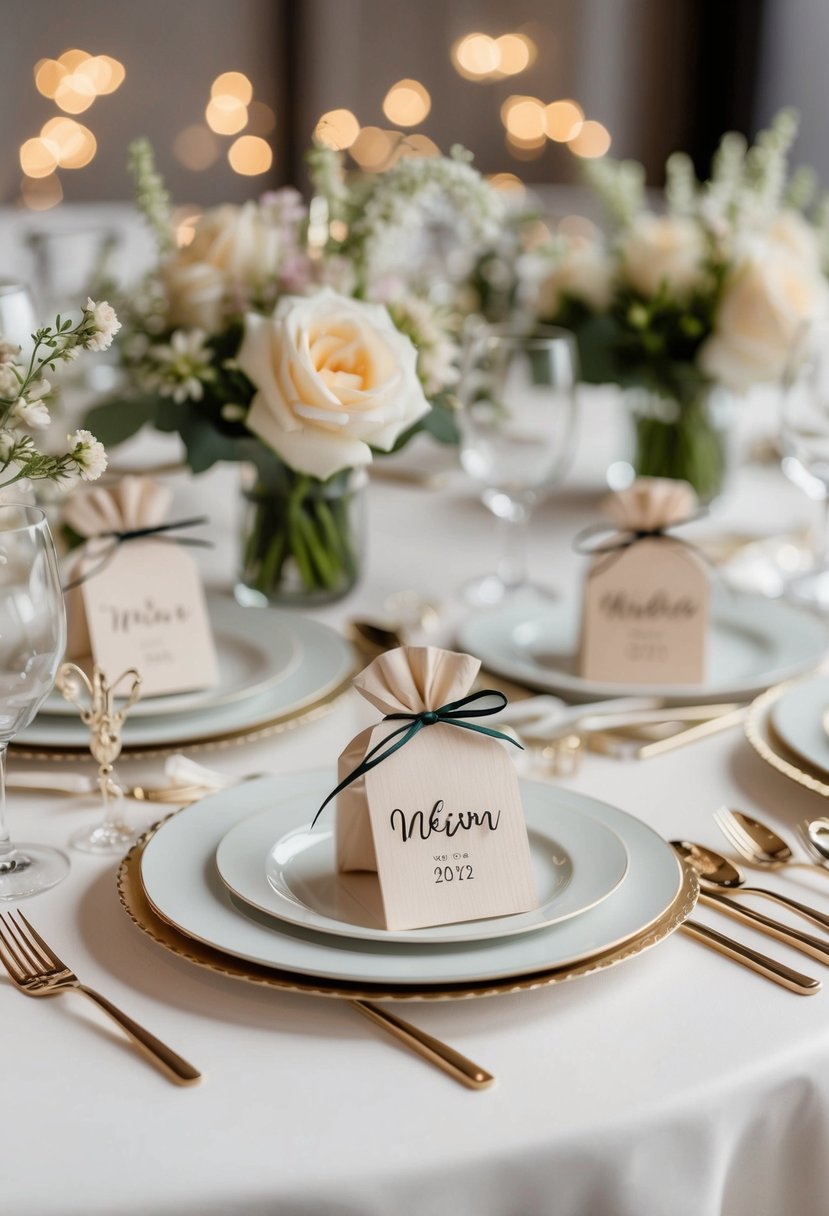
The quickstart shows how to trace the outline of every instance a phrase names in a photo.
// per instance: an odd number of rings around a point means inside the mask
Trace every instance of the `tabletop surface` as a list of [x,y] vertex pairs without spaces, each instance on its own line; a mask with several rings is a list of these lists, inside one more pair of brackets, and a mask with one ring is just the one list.
[[[587,1216],[751,1216],[824,1213],[829,1192],[829,1022],[826,992],[805,1001],[767,983],[679,934],[631,963],[568,985],[487,1000],[406,1005],[402,1014],[495,1073],[498,1084],[484,1092],[466,1091],[382,1035],[346,1004],[265,990],[198,969],[160,949],[132,924],[117,902],[114,863],[73,853],[69,879],[24,906],[39,929],[78,974],[204,1070],[202,1085],[178,1091],[144,1063],[93,1008],[70,994],[58,1002],[26,1000],[0,979],[5,1105],[0,1211],[50,1216],[308,1213],[498,1214],[583,1213]],[[377,479],[369,488],[369,542],[365,578],[350,599],[315,614],[336,627],[358,613],[377,613],[392,592],[411,588],[442,606],[439,641],[451,641],[460,584],[495,562],[493,522],[446,452],[423,443],[403,455],[407,465],[448,471],[438,490]],[[753,811],[791,833],[799,818],[822,813],[822,801],[765,766],[736,730],[641,764],[591,755],[568,785],[636,814],[667,838],[682,836],[719,846],[711,812],[723,803]],[[586,393],[580,454],[573,476],[538,511],[531,528],[531,573],[540,582],[573,592],[584,562],[569,550],[573,533],[596,518],[603,469],[617,448],[620,406],[605,395]],[[325,717],[259,743],[194,754],[194,758],[230,773],[293,772],[329,764],[355,732],[374,719],[371,708],[350,693]],[[775,532],[807,523],[813,506],[771,466],[748,466],[703,529]],[[202,560],[210,583],[229,585],[237,502],[235,470],[222,467],[196,480],[175,476],[176,504],[212,514],[218,548]],[[89,801],[32,793],[8,798],[12,837],[60,844],[97,813]],[[829,875],[817,873],[797,880],[768,875],[768,884],[829,907]],[[124,779],[162,780],[161,760],[123,763]],[[820,965],[777,945],[771,953],[818,975]],[[732,933],[735,924],[701,908],[697,918]],[[141,439],[133,451],[154,460],[160,444]],[[768,951],[772,943],[739,927],[740,938]],[[136,824],[158,817],[136,805]]]

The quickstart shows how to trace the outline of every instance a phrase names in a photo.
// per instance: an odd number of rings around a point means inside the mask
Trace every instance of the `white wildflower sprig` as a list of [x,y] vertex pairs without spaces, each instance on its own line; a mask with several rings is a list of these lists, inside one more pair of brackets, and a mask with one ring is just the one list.
[[443,390],[456,384],[460,376],[458,363],[459,351],[457,336],[453,331],[451,314],[448,310],[435,305],[428,300],[408,292],[386,305],[397,328],[411,339],[418,351],[417,372],[427,396],[435,396]]
[[315,196],[323,198],[327,205],[328,220],[344,219],[347,214],[350,196],[345,174],[343,153],[320,144],[315,144],[306,156],[312,188]]
[[205,385],[215,380],[216,374],[205,332],[197,329],[185,330],[181,329],[173,332],[168,342],[151,345],[146,349],[141,362],[141,379],[145,387],[180,404],[188,400],[199,401],[203,399]]
[[695,210],[697,203],[698,184],[691,159],[685,152],[676,152],[669,157],[666,163],[666,179],[665,192],[668,211],[676,215],[691,215]]
[[620,161],[604,157],[586,162],[584,169],[585,178],[604,204],[611,218],[621,227],[626,227],[645,207],[645,170],[640,163],[628,160]]
[[135,185],[136,204],[154,233],[159,252],[165,255],[174,248],[175,242],[171,217],[172,213],[170,197],[161,176],[156,169],[153,149],[149,139],[139,138],[131,143],[128,149],[128,167]]
[[75,475],[92,481],[106,468],[106,456],[102,445],[88,432],[78,432],[69,439],[70,449],[60,456],[39,452],[29,432],[47,430],[51,421],[47,403],[53,387],[44,374],[46,369],[55,372],[59,363],[73,361],[83,350],[98,351],[107,350],[120,327],[115,311],[106,301],[96,302],[89,298],[76,325],[58,315],[53,326],[42,327],[32,335],[33,346],[27,361],[17,362],[21,349],[0,339],[0,490],[20,480],[61,480]]

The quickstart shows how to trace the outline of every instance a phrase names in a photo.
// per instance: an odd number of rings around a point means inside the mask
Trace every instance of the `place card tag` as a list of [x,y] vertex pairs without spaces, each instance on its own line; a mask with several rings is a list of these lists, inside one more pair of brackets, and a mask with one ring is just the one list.
[[431,647],[402,647],[379,656],[354,681],[356,689],[388,717],[357,735],[339,757],[336,829],[337,868],[340,872],[377,871],[386,927],[397,930],[521,913],[537,906],[534,877],[516,770],[504,742],[484,722],[506,703],[500,693],[469,692],[481,664],[476,658]]
[[[366,774],[366,794],[386,925],[395,930],[466,921],[524,912],[538,906],[527,834],[514,766],[502,743],[441,723],[425,729],[403,749]],[[373,731],[372,746],[389,732],[385,723]]]
[[204,689],[216,685],[218,678],[217,658],[201,580],[194,559],[177,544],[142,539],[120,546],[102,564],[92,553],[80,563],[81,585],[69,594],[80,597],[83,621],[77,611],[69,615],[73,627],[68,652],[89,653],[104,672],[115,673],[134,666],[141,676],[142,697]]
[[666,536],[639,539],[625,547],[600,554],[594,561],[585,583],[580,656],[582,677],[594,681],[648,685],[701,683],[705,680],[709,608],[709,580],[707,568],[690,546]]

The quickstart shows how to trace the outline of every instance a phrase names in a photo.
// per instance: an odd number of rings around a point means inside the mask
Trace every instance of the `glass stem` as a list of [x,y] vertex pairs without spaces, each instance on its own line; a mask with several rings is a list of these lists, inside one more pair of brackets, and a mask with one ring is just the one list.
[[814,563],[817,570],[825,569],[829,564],[829,487],[827,493],[820,503],[819,514],[815,524],[814,541]]
[[497,568],[497,575],[504,587],[511,592],[525,585],[527,578],[527,549],[529,512],[523,508],[510,515],[500,517],[501,553]]
[[6,823],[6,796],[5,792],[6,776],[6,758],[7,744],[0,744],[0,862],[6,853],[11,852],[12,848]]

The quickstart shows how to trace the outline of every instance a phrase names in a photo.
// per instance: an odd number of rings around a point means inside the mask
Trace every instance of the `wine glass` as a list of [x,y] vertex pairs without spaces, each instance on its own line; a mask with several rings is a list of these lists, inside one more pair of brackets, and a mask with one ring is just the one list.
[[8,742],[28,725],[52,688],[66,641],[64,605],[55,551],[45,515],[39,508],[18,504],[0,504],[0,899],[9,900],[29,896],[54,886],[68,874],[69,861],[61,851],[39,844],[12,844],[5,825],[5,761]]
[[459,418],[461,463],[466,472],[482,485],[482,500],[501,523],[502,549],[496,571],[466,587],[466,598],[479,605],[496,604],[526,585],[526,541],[529,521],[538,499],[564,478],[574,447],[576,410],[577,350],[574,335],[563,329],[545,326],[529,333],[508,325],[479,326],[468,337],[463,351]]
[[829,325],[817,325],[804,334],[793,357],[784,387],[781,424],[782,466],[784,473],[810,497],[821,504],[814,535],[811,569],[791,579],[786,586],[785,596],[809,607],[829,611]]
[[21,347],[21,355],[27,359],[32,349],[32,336],[38,327],[37,315],[31,292],[25,284],[12,279],[0,278],[0,337]]

